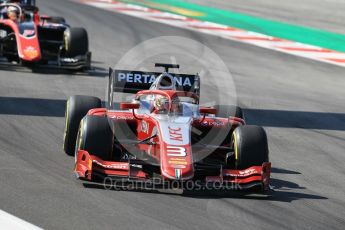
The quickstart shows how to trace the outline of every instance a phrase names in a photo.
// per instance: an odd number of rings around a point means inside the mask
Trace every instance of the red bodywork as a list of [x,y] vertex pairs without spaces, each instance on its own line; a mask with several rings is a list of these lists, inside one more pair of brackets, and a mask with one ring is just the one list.
[[[187,127],[180,126],[173,123],[166,125],[148,115],[136,114],[132,111],[116,111],[100,108],[90,110],[87,115],[100,116],[106,116],[110,119],[116,122],[126,122],[124,123],[135,125],[137,131],[136,135],[138,142],[135,147],[144,152],[151,157],[157,160],[159,164],[161,177],[165,180],[175,181],[173,180],[184,181],[193,180],[195,171],[193,161],[193,157],[197,157],[198,152],[192,152],[192,145],[190,140],[185,142],[186,135],[182,133],[184,127],[187,131],[192,127],[202,129],[216,127],[220,132],[222,127],[231,127],[231,133],[237,127],[245,124],[244,120],[236,117],[223,118],[206,116],[197,118],[193,118]],[[93,180],[93,175],[98,174],[111,177],[122,178],[145,181],[150,179],[150,175],[139,167],[131,167],[131,163],[126,161],[106,161],[84,150],[78,150],[76,156],[76,162],[75,171],[79,179],[89,180]],[[254,166],[244,170],[230,169],[220,169],[219,174],[206,176],[204,179],[204,184],[213,183],[230,184],[233,188],[247,188],[259,185],[266,189],[269,187],[271,164],[269,161],[261,165]],[[170,99],[177,95],[186,95],[192,97],[197,96],[192,94],[183,92],[169,90],[167,91],[148,90],[138,92],[137,97],[147,94],[153,93],[166,96]],[[150,140],[156,144],[148,145],[139,141],[151,138],[154,130],[158,130],[157,135]],[[146,127],[142,127],[144,122]]]
[[0,20],[0,23],[5,25],[11,28],[15,34],[17,46],[18,54],[19,58],[24,61],[29,62],[36,62],[40,60],[41,60],[41,52],[39,43],[36,23],[32,22],[31,23],[30,22],[31,26],[29,29],[23,29],[25,30],[21,33],[20,34],[19,28],[19,24],[9,19],[3,19],[5,20]]
[[[135,180],[140,180],[144,181],[150,178],[148,174],[138,168],[130,169],[130,163],[126,162],[119,162],[105,161],[95,156],[89,154],[87,151],[79,150],[77,156],[77,160],[75,168],[75,172],[78,178],[81,179],[92,181],[92,175],[93,173],[105,175],[112,177],[123,178]],[[205,183],[218,183],[227,185],[230,185],[229,189],[243,189],[258,186],[263,186],[264,191],[269,189],[271,165],[272,163],[268,162],[260,166],[254,166],[244,170],[228,169],[224,169],[219,176],[207,176]]]

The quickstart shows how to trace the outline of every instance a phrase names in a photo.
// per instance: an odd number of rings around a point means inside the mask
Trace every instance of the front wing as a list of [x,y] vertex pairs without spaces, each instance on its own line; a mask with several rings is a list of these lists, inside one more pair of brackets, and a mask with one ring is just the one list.
[[[105,161],[93,155],[90,155],[87,151],[79,150],[76,157],[75,173],[77,177],[82,180],[92,181],[96,178],[103,178],[103,183],[107,179],[122,181],[127,181],[152,182],[151,175],[144,171],[140,165],[134,162],[125,162]],[[204,186],[217,185],[217,188],[223,188],[231,190],[242,190],[260,186],[264,191],[269,189],[271,165],[271,162],[266,162],[261,166],[254,166],[244,170],[230,169],[221,169],[219,175],[215,176],[206,176],[202,184]]]
[[0,67],[11,68],[15,70],[23,66],[26,67],[24,66],[34,69],[54,69],[73,70],[90,69],[91,67],[91,52],[88,52],[88,53],[84,55],[80,55],[73,58],[67,58],[63,57],[59,58],[59,57],[55,60],[50,60],[43,62],[44,61],[23,62],[23,64],[19,63],[14,64],[12,63],[6,62],[8,61],[4,58],[0,58]]

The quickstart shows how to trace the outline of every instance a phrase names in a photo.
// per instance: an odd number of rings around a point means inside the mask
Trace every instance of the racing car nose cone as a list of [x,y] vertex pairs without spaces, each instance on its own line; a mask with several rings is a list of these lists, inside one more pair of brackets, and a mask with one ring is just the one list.
[[194,176],[193,161],[191,153],[191,149],[189,145],[182,146],[163,144],[163,149],[161,157],[161,171],[164,178],[175,180],[185,180],[190,179]]
[[26,47],[23,51],[23,59],[27,61],[33,61],[40,58],[39,51],[33,47],[31,46]]

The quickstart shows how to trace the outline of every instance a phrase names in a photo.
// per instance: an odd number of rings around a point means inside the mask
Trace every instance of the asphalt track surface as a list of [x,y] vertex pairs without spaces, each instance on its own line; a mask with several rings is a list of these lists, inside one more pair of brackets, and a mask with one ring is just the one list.
[[232,11],[273,20],[292,24],[305,26],[324,30],[342,34],[345,34],[345,14],[343,13],[345,10],[345,2],[341,0],[291,0],[287,1],[265,0],[249,0],[245,1],[241,0],[233,0],[229,1],[217,0],[186,0],[184,1],[198,4]]
[[[56,1],[38,1],[43,13],[57,15],[65,15],[70,24],[84,26],[89,32],[96,71],[89,75],[71,75],[63,73],[31,73],[27,71],[0,71],[0,208],[27,221],[47,229],[327,229],[343,229],[345,208],[344,194],[345,190],[345,153],[345,90],[345,68],[338,67],[264,49],[147,21],[119,14],[115,14],[64,0]],[[104,99],[106,83],[104,76],[108,66],[114,64],[127,51],[140,42],[162,35],[176,35],[198,40],[212,49],[222,58],[234,76],[239,104],[244,108],[248,123],[264,126],[268,134],[271,161],[273,165],[272,184],[275,190],[268,196],[241,195],[237,193],[219,194],[167,194],[163,192],[121,191],[110,191],[92,186],[86,187],[72,175],[74,160],[63,153],[62,144],[65,99],[72,94],[85,94],[98,96]]]

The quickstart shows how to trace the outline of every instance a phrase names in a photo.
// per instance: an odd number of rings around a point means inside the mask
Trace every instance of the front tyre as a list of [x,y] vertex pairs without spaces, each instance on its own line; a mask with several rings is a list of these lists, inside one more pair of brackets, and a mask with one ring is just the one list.
[[112,157],[113,150],[114,136],[113,132],[107,117],[99,116],[94,116],[86,115],[80,124],[80,127],[76,144],[76,154],[78,150],[84,150],[90,152],[88,153],[94,155],[104,160],[110,160]]
[[253,166],[261,166],[265,162],[269,162],[269,153],[268,149],[267,136],[263,128],[258,126],[250,125],[243,125],[245,126],[240,126],[235,129],[232,136],[233,141],[234,145],[235,159],[235,164],[237,169],[246,169]]
[[67,28],[64,33],[64,46],[65,56],[68,57],[73,58],[80,55],[85,55],[88,53],[89,49],[89,44],[87,31],[83,28]]
[[90,96],[74,95],[67,100],[65,114],[65,126],[64,133],[63,148],[66,154],[72,156],[74,155],[75,145],[79,126],[80,122],[90,109],[97,108],[101,108],[102,106],[100,98]]

